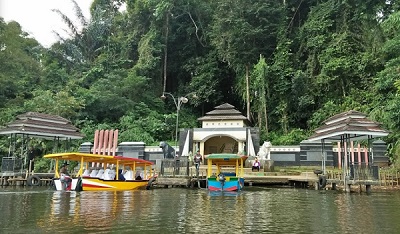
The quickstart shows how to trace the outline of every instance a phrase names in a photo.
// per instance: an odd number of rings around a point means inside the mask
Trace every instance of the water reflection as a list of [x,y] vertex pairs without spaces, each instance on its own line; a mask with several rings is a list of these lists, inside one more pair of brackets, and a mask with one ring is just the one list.
[[358,233],[396,233],[400,226],[397,221],[400,217],[397,209],[400,205],[400,192],[374,193],[370,196],[355,194],[340,193],[332,191],[319,191],[275,188],[271,189],[254,187],[238,192],[210,192],[204,189],[162,189],[112,192],[108,191],[98,192],[67,192],[33,189],[17,190],[19,189],[0,190],[0,220],[9,220],[0,224],[0,233],[20,232],[57,233],[136,233],[140,232],[149,233],[284,233],[348,233],[356,231]]
[[112,191],[90,192],[72,192],[55,191],[52,195],[50,206],[50,213],[48,217],[44,217],[38,224],[41,228],[48,231],[52,230],[61,223],[65,224],[67,229],[72,226],[77,227],[81,227],[81,230],[88,231],[109,231],[114,230],[113,226],[121,220],[129,220],[133,217],[139,218],[143,216],[149,215],[150,209],[142,209],[142,204],[148,203],[149,198],[139,191]]

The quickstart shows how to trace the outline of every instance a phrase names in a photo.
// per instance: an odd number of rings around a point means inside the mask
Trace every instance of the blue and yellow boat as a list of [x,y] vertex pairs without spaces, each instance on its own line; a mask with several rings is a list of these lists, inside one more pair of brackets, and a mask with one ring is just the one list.
[[[207,175],[207,186],[210,191],[237,191],[241,190],[244,186],[244,177],[243,179],[244,171],[244,163],[248,156],[243,156],[235,154],[211,154],[206,157],[208,166]],[[216,173],[212,173],[213,165],[217,166],[216,167]]]

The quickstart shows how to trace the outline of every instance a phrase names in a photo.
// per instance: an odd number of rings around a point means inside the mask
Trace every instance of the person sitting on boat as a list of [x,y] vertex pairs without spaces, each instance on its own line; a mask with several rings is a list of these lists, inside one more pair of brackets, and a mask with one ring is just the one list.
[[197,152],[195,156],[194,157],[194,161],[196,170],[199,170],[199,167],[202,160],[202,155],[200,154],[200,150],[197,150]]
[[142,180],[141,172],[140,171],[136,171],[135,178],[135,180]]
[[118,180],[123,181],[125,181],[125,177],[124,176],[123,171],[124,170],[120,169],[118,171]]
[[84,174],[83,172],[82,177],[90,177],[90,173],[91,175],[90,169],[86,168],[84,171]]
[[134,175],[132,170],[127,170],[127,172],[126,170],[124,174],[123,172],[123,175],[126,181],[127,180],[133,180],[134,179]]
[[255,170],[259,171],[260,169],[261,164],[260,163],[258,160],[258,158],[255,158],[255,160],[252,167],[253,172]]
[[104,170],[103,178],[101,179],[108,180],[114,180],[115,174],[115,172],[113,177],[113,170],[109,168],[111,167],[107,167],[105,171]]
[[116,174],[115,169],[111,168],[113,169],[110,169],[108,173],[108,178],[109,176],[110,180],[114,180],[116,176]]

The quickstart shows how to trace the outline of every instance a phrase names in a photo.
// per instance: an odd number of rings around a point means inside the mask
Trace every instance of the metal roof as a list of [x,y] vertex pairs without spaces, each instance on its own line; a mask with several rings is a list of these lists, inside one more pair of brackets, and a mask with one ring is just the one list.
[[329,140],[335,142],[341,141],[344,139],[353,140],[360,140],[379,137],[385,137],[390,133],[380,127],[380,123],[370,120],[366,118],[367,115],[357,111],[351,110],[346,112],[341,113],[329,118],[325,121],[323,125],[315,130],[315,134],[311,136],[308,140],[310,141],[325,140]]

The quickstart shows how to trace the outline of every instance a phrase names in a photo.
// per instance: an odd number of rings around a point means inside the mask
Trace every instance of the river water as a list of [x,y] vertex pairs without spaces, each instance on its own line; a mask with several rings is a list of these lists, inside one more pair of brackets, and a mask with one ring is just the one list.
[[0,191],[0,233],[139,233],[289,233],[400,233],[400,191],[372,191],[371,195],[354,193],[350,194],[336,191],[321,191],[287,188],[245,187],[244,191],[237,193],[211,193],[204,189],[190,189],[178,188],[109,192],[57,192],[48,188],[30,187],[2,187]]

